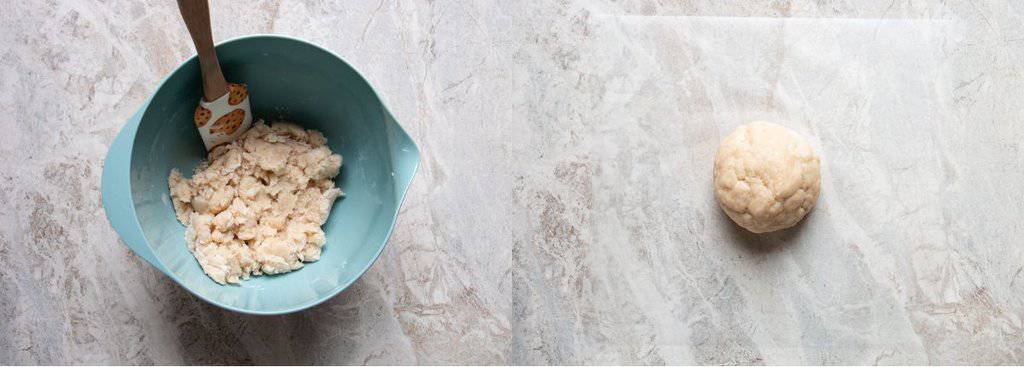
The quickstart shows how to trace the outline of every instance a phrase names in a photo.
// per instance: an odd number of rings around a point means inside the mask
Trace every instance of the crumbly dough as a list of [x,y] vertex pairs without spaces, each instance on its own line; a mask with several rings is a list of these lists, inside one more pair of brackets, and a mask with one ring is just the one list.
[[234,142],[216,148],[210,152],[209,161],[201,163],[191,179],[184,179],[178,170],[172,170],[169,177],[169,188],[178,220],[186,225],[186,242],[206,274],[219,284],[236,283],[253,275],[283,273],[301,268],[304,263],[318,260],[327,238],[320,226],[326,221],[334,201],[344,193],[332,181],[338,175],[343,157],[330,151],[322,134],[313,130],[305,130],[293,124],[279,122],[269,126],[260,121]]
[[818,198],[820,186],[820,160],[806,140],[794,132],[782,126],[770,122],[756,121],[738,128],[724,139],[717,152],[714,168],[714,181],[716,198],[727,215],[740,226],[754,233],[764,233],[791,227],[800,221],[814,206]]

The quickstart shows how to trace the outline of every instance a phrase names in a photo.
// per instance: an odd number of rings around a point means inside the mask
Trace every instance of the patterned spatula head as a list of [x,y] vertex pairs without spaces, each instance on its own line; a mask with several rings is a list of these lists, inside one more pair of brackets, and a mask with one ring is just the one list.
[[195,111],[194,120],[197,128],[207,149],[210,150],[219,145],[231,142],[241,135],[251,127],[252,121],[252,116],[249,99],[249,93],[246,85],[237,83],[227,83],[228,93],[213,101],[207,101],[201,98]]

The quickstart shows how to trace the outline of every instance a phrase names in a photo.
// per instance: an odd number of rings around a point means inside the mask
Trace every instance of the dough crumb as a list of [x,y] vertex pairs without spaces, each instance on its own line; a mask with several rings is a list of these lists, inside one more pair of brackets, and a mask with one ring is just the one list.
[[344,194],[333,181],[342,166],[342,157],[329,150],[322,133],[280,121],[268,126],[261,120],[235,141],[215,148],[209,154],[209,158],[197,167],[191,179],[184,178],[176,168],[171,171],[168,180],[171,197],[178,220],[186,226],[186,243],[206,274],[220,284],[237,283],[254,275],[286,273],[301,268],[304,263],[318,260],[327,238],[320,226],[325,223],[335,200]]

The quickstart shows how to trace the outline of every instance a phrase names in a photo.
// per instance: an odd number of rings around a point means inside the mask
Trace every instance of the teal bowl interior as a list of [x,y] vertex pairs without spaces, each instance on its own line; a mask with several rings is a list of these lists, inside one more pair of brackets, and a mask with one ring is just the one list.
[[238,285],[219,285],[206,276],[186,246],[184,238],[185,227],[176,220],[169,195],[167,176],[174,167],[190,178],[193,169],[206,157],[206,152],[192,121],[193,112],[201,93],[200,72],[196,58],[188,60],[163,82],[143,111],[131,149],[129,176],[131,196],[139,227],[156,261],[153,265],[196,295],[214,304],[236,311],[259,314],[279,314],[303,309],[330,298],[352,283],[367,270],[382,250],[391,232],[406,190],[419,163],[419,154],[413,142],[397,123],[367,81],[339,57],[315,45],[288,37],[261,35],[230,40],[217,46],[218,55],[227,80],[248,83],[254,116],[268,121],[285,120],[323,132],[332,151],[343,155],[344,163],[336,183],[347,194],[334,205],[324,229],[327,239],[321,259],[293,272],[280,275],[255,277]]

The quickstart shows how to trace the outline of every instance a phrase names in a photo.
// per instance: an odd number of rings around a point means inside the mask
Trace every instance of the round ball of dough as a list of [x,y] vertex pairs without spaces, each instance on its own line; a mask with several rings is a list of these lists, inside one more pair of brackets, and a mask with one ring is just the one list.
[[740,226],[754,233],[763,233],[788,228],[799,222],[815,206],[820,188],[820,165],[819,158],[805,139],[789,129],[773,123],[756,121],[738,128],[725,138],[717,151],[714,168],[715,195],[720,205],[729,217]]

